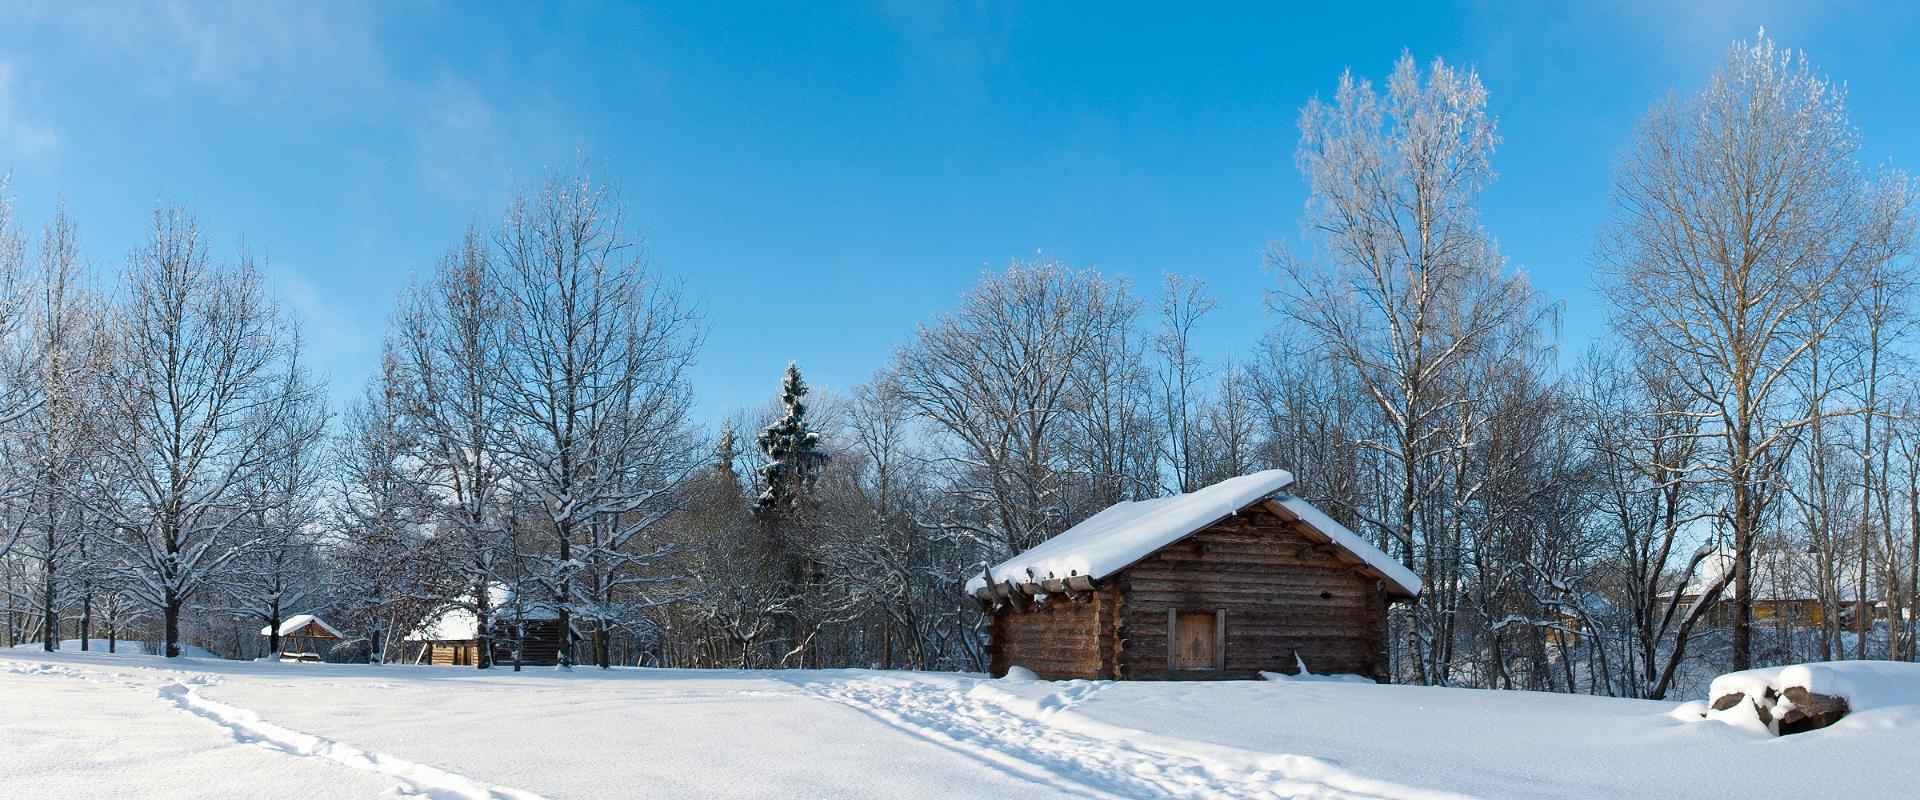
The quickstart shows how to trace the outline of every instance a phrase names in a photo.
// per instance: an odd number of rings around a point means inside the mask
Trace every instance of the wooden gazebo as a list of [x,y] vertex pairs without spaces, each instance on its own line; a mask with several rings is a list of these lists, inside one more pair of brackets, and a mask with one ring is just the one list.
[[[331,651],[333,647],[346,637],[322,619],[312,614],[299,614],[283,620],[279,626],[280,648],[280,658],[284,661],[324,661],[323,653]],[[274,628],[270,625],[261,629],[261,636],[270,636]]]

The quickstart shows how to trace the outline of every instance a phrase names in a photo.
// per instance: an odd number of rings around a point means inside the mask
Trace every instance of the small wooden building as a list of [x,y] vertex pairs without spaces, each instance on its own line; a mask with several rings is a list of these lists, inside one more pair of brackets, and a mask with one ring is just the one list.
[[[1857,573],[1849,569],[1833,569],[1831,593],[1821,591],[1821,574],[1826,558],[1821,552],[1794,549],[1770,548],[1754,550],[1751,563],[1752,621],[1791,627],[1815,628],[1824,624],[1830,613],[1837,616],[1841,628],[1852,628],[1862,607],[1870,614],[1884,616],[1885,604],[1881,596],[1877,570],[1869,576],[1866,592],[1861,591]],[[1735,557],[1731,548],[1719,548],[1706,556],[1693,578],[1681,591],[1680,603],[1690,605],[1714,585],[1724,582],[1716,603],[1709,610],[1708,621],[1717,626],[1731,625],[1738,599],[1733,580]]]
[[[283,620],[279,626],[280,656],[282,661],[304,661],[315,662],[324,661],[336,645],[346,637],[322,619],[313,614],[299,614]],[[271,636],[274,627],[270,625],[262,628],[261,636]]]
[[[545,604],[521,600],[508,586],[493,584],[488,591],[492,620],[492,661],[505,667],[516,662],[529,666],[549,666],[557,664],[563,640],[557,613]],[[434,611],[406,637],[405,641],[419,644],[414,663],[437,665],[476,666],[481,640],[474,602],[470,593]]]
[[1017,664],[1047,679],[1249,679],[1263,672],[1353,674],[1389,680],[1387,611],[1390,604],[1418,596],[1420,579],[1385,553],[1302,500],[1281,493],[1294,479],[1281,469],[1229,479],[1188,494],[1114,505],[1063,533],[974,577],[966,588],[990,615],[990,670],[997,678]]

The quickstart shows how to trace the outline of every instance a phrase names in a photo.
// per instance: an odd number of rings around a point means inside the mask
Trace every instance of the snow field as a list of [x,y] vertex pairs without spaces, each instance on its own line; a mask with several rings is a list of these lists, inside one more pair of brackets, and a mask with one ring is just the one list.
[[521,673],[424,667],[287,664],[13,651],[0,653],[0,784],[8,797],[423,797],[443,800],[632,797],[918,797],[1585,798],[1671,796],[1683,787],[1688,799],[1808,796],[1909,797],[1920,772],[1910,755],[1920,743],[1920,666],[1858,667],[1862,709],[1828,728],[1781,739],[1704,719],[1687,704],[1544,694],[1298,680],[1183,684],[992,680],[966,675],[865,671],[532,670]]

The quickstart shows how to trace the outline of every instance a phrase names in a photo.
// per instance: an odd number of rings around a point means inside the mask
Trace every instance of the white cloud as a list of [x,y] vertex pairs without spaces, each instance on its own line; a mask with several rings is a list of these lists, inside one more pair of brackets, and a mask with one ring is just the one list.
[[417,151],[418,167],[423,181],[442,194],[456,198],[474,192],[476,180],[500,185],[509,173],[506,138],[500,126],[500,117],[492,103],[470,83],[444,71],[435,84],[419,91],[419,110],[412,120],[412,133]]
[[35,121],[29,113],[21,108],[23,104],[18,94],[14,70],[10,63],[0,60],[0,172],[20,160],[39,160],[51,155],[58,146],[59,138],[52,128]]
[[98,55],[136,68],[140,89],[159,97],[171,97],[189,87],[216,91],[242,103],[278,102],[306,96],[305,87],[378,84],[385,71],[371,20],[360,5],[345,2],[287,3],[258,0],[153,0],[144,2],[98,4],[76,3],[42,6],[37,20],[50,29],[46,36],[72,42]]
[[265,271],[269,285],[300,324],[311,350],[324,366],[335,367],[338,361],[359,361],[376,350],[378,341],[375,334],[382,326],[359,320],[352,311],[327,298],[316,286],[297,270],[281,265],[269,265]]

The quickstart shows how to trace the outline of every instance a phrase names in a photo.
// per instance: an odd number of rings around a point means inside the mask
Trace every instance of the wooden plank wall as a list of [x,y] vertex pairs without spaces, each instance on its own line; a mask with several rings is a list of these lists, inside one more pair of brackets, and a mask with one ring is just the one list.
[[[1329,545],[1317,544],[1271,513],[1257,506],[1174,544],[1124,571],[1114,581],[1125,601],[1127,634],[1117,667],[1120,676],[1132,679],[1201,679],[1254,678],[1261,671],[1296,672],[1296,652],[1313,673],[1351,673],[1386,680],[1386,603],[1380,583],[1335,558]],[[1169,609],[1182,612],[1225,612],[1226,661],[1224,670],[1169,670],[1167,655]]]
[[[561,644],[560,626],[557,620],[528,620],[523,623],[521,650],[523,665],[548,666],[558,664],[558,655]],[[494,659],[496,664],[510,666],[513,662],[514,642],[509,634],[494,639]]]

